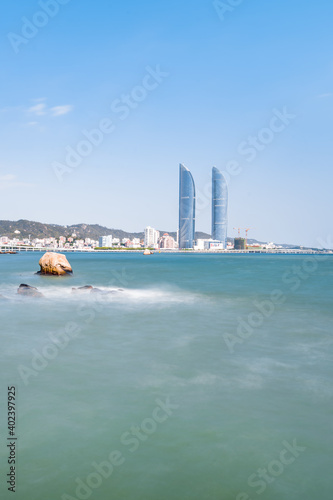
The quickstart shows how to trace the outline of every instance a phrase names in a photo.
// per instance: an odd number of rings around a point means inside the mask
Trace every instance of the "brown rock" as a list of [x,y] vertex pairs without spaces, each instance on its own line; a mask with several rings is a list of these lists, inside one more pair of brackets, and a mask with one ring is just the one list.
[[41,269],[38,274],[49,275],[63,275],[68,274],[73,272],[71,267],[65,255],[52,252],[46,252],[39,261]]

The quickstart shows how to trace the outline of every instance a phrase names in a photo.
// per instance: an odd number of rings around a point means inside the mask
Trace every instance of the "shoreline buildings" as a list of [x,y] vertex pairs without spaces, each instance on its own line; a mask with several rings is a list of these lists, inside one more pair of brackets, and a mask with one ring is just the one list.
[[228,212],[228,187],[225,179],[222,173],[214,166],[212,169],[212,239],[221,243],[226,250],[227,246],[227,234]]
[[180,164],[179,169],[179,249],[188,249],[193,248],[195,233],[195,206],[196,198],[194,181],[191,173],[184,165]]

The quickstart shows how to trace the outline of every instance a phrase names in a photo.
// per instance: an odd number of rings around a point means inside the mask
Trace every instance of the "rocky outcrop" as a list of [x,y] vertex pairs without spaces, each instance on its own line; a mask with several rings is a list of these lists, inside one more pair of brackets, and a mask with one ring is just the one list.
[[37,288],[31,286],[26,284],[20,284],[19,289],[18,287],[17,293],[21,295],[33,297],[44,297],[42,293],[39,292]]
[[113,294],[120,292],[123,292],[124,290],[120,288],[119,289],[109,290],[104,290],[97,288],[94,287],[90,285],[80,287],[76,288],[72,287],[72,293],[89,292],[95,294],[100,294],[104,295]]
[[46,252],[39,261],[40,268],[41,268],[38,274],[47,275],[57,275],[57,276],[69,274],[73,273],[71,266],[68,261],[65,255],[57,253],[51,252]]
[[117,293],[117,290],[102,290],[98,288],[92,288],[91,293],[103,295],[106,295],[113,294]]
[[90,291],[94,288],[90,285],[84,285],[86,286],[78,287],[79,288],[72,287],[72,291],[73,293],[82,292]]

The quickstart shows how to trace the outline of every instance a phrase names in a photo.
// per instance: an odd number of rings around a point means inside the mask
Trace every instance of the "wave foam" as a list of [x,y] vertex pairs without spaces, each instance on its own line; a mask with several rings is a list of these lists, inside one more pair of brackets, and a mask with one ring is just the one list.
[[[87,290],[72,290],[77,287],[53,286],[37,286],[38,291],[43,294],[43,298],[38,298],[22,296],[17,293],[18,287],[7,285],[0,287],[0,294],[4,299],[8,299],[13,301],[30,300],[38,301],[42,300],[62,302],[71,302],[75,303],[90,302],[129,303],[136,304],[171,304],[192,303],[199,300],[199,296],[193,293],[187,292],[177,289],[163,289],[159,288],[141,289],[122,289],[114,287],[94,287],[95,291]],[[36,286],[35,284],[30,286]]]

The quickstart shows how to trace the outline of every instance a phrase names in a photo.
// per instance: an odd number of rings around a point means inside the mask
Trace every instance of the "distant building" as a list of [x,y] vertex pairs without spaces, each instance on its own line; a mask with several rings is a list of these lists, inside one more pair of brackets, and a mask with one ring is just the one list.
[[208,248],[205,248],[212,251],[215,250],[225,250],[225,244],[218,240],[211,240],[207,245]]
[[262,248],[267,249],[272,249],[281,248],[281,246],[279,247],[275,244],[273,242],[269,242],[269,243],[264,244],[263,243]]
[[212,239],[221,242],[226,249],[227,247],[227,223],[228,219],[227,215],[228,209],[228,189],[226,181],[222,173],[215,167],[213,167],[212,172]]
[[197,250],[204,250],[205,248],[205,243],[211,240],[201,239],[197,239],[195,242],[194,249]]
[[157,247],[160,235],[159,231],[158,231],[153,228],[149,226],[145,228],[144,233],[144,246],[147,247],[153,247],[153,248]]
[[246,242],[245,238],[244,238],[239,237],[234,239],[234,249],[237,250],[245,250],[246,248]]
[[221,250],[225,249],[224,244],[220,242],[222,241],[210,239],[197,239],[195,243],[194,249],[197,250]]
[[112,235],[106,235],[108,236],[103,236],[99,238],[99,247],[112,247],[113,243],[113,240]]
[[162,249],[173,249],[177,248],[177,244],[174,238],[167,233],[164,233],[162,237],[159,240],[159,247]]
[[141,245],[140,238],[133,238],[132,243],[134,248],[135,247],[140,247]]
[[195,206],[196,198],[194,181],[191,173],[184,165],[180,164],[179,175],[179,248],[182,249],[193,248],[195,229]]

